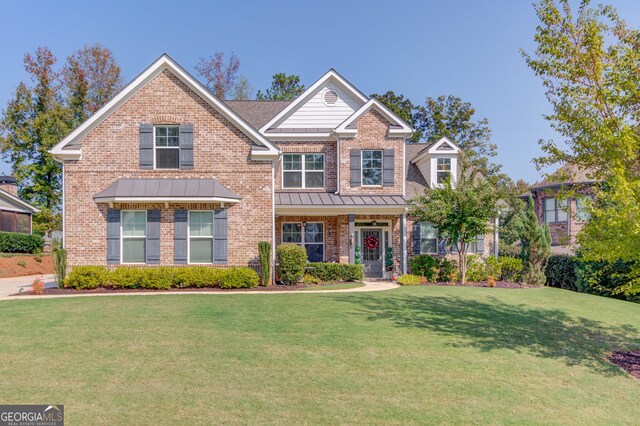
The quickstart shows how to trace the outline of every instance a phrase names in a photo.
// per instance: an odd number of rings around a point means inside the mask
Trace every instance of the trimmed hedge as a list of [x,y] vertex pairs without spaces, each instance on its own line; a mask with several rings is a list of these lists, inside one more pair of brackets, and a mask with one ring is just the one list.
[[200,288],[209,287],[230,289],[235,288],[252,288],[258,286],[259,278],[257,272],[250,268],[244,267],[235,267],[227,269],[215,268],[210,268],[202,266],[184,267],[160,267],[154,268],[118,267],[110,271],[104,266],[75,266],[64,283],[67,288],[82,289],[108,288],[121,289],[151,289],[166,290],[172,288]]
[[276,250],[276,254],[278,266],[278,273],[279,279],[283,281],[285,285],[294,285],[301,281],[304,274],[307,261],[307,254],[305,248],[296,244],[290,243],[286,243],[278,246]]
[[307,263],[307,269],[308,273],[323,282],[348,281],[361,281],[364,277],[364,269],[363,265],[359,264],[322,263]]
[[403,286],[416,286],[421,284],[420,281],[420,276],[416,275],[408,274],[406,274],[401,276],[397,278],[397,283]]
[[44,245],[44,240],[42,236],[30,234],[7,232],[0,232],[0,252],[7,253],[28,253],[30,254],[42,252]]
[[566,255],[551,255],[547,261],[545,269],[546,281],[547,286],[576,291],[577,290],[576,259],[574,256]]

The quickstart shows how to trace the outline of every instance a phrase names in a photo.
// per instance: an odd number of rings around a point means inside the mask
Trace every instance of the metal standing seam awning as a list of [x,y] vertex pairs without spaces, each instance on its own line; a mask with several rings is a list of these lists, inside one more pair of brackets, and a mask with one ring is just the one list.
[[404,213],[410,204],[403,195],[345,195],[323,192],[276,192],[275,197],[275,204],[276,214],[315,214],[320,215],[343,214],[360,212],[370,214],[397,214]]
[[95,203],[111,203],[120,202],[133,203],[137,202],[142,203],[162,202],[203,203],[221,202],[228,203],[238,203],[242,197],[226,188],[215,179],[206,178],[198,179],[169,179],[121,178],[102,191],[93,196]]

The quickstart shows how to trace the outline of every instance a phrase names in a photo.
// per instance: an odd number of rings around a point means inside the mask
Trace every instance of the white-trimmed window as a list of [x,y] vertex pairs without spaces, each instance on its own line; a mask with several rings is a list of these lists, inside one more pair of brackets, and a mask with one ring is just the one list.
[[320,222],[313,222],[297,223],[282,223],[282,242],[298,244],[304,247],[307,253],[307,258],[309,262],[322,262],[324,259],[324,223]]
[[583,195],[576,197],[576,220],[579,222],[585,222],[589,220],[591,216],[588,208],[593,199],[592,195]]
[[435,225],[424,222],[420,224],[420,254],[438,254],[438,231]]
[[314,153],[312,154],[283,154],[283,188],[324,188],[324,154],[320,153]]
[[121,210],[121,231],[122,263],[146,263],[146,235],[147,211],[127,210]]
[[213,263],[213,249],[214,211],[189,211],[188,224],[188,243],[189,263]]
[[552,198],[546,198],[543,200],[544,212],[544,223],[554,223],[567,222],[568,217],[567,206],[567,199],[559,199],[551,197]]
[[159,125],[154,127],[154,153],[155,169],[179,169],[180,165],[179,130],[179,126],[175,125]]
[[361,178],[362,186],[383,186],[383,150],[363,150],[361,153],[361,172],[362,174]]
[[484,252],[484,235],[478,235],[475,241],[468,243],[467,253],[474,254],[483,254]]
[[446,181],[446,180],[451,178],[452,174],[452,158],[444,158],[440,157],[436,159],[436,167],[437,165],[436,174],[436,181],[438,185],[443,185]]

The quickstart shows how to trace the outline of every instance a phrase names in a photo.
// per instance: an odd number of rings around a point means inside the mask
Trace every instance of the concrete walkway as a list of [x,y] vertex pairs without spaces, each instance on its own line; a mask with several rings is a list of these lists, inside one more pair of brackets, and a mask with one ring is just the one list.
[[[19,292],[21,287],[24,287],[25,291],[30,290],[31,284],[35,278],[40,276],[36,275],[23,277],[5,278],[0,279],[0,300],[48,299],[53,298],[84,297],[113,296],[118,296],[141,295],[145,296],[158,295],[227,295],[231,294],[254,295],[289,294],[343,293],[384,291],[400,287],[399,285],[393,282],[371,281],[363,281],[366,286],[348,289],[320,290],[307,290],[303,291],[295,290],[267,291],[237,291],[233,290],[212,292],[213,291],[168,291],[146,292],[128,291],[130,292],[62,294],[45,296],[10,296]],[[46,287],[56,286],[53,280],[53,275],[45,275]]]

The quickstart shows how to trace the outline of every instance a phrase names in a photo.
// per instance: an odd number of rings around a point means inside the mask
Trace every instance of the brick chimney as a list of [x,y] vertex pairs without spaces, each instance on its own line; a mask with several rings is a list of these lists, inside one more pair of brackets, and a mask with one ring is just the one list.
[[0,176],[0,189],[16,197],[18,196],[17,178],[10,176]]

